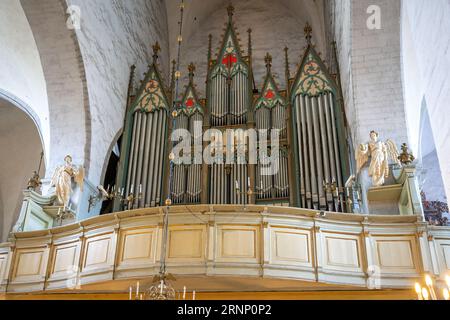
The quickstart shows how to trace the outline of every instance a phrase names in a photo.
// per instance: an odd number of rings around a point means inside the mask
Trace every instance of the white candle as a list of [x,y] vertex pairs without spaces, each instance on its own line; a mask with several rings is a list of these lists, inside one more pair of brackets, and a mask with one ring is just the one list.
[[143,294],[140,294],[140,300],[143,300]]
[[134,185],[132,183],[130,193],[133,193],[134,189]]
[[129,300],[132,300],[132,288],[130,285],[129,290]]
[[429,300],[429,296],[428,292],[426,288],[422,288],[422,295],[424,300]]
[[197,292],[193,291],[193,300],[196,300],[196,293]]
[[448,289],[446,288],[444,288],[443,291],[443,296],[446,301],[450,300],[450,294]]
[[237,180],[235,182],[236,189],[239,190],[239,184]]
[[422,289],[419,283],[416,283],[415,286],[415,290],[418,296],[418,300],[423,300],[422,293]]
[[250,180],[250,177],[248,177],[248,186],[249,190],[251,186]]
[[136,296],[139,296],[139,286],[140,284],[138,280],[136,290]]
[[163,290],[164,284],[163,280],[161,280],[161,285],[160,283],[161,288],[160,290],[161,296],[163,294]]
[[429,292],[433,300],[437,300],[437,297],[433,287],[433,282],[432,278],[428,275],[426,275],[425,280],[426,280],[426,284],[429,290]]
[[183,291],[183,300],[185,300],[186,296],[186,286],[184,286]]
[[142,184],[140,184],[139,187],[139,193],[142,193]]
[[124,196],[124,188],[122,188],[121,195],[122,196]]

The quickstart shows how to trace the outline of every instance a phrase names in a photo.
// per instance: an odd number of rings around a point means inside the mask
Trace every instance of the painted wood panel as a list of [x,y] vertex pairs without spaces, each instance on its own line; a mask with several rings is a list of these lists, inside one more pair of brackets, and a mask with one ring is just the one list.
[[169,228],[168,254],[168,258],[170,261],[191,259],[198,260],[203,260],[205,257],[205,250],[206,226],[174,226]]
[[227,226],[223,225],[218,227],[217,246],[218,250],[217,255],[218,260],[228,261],[251,262],[259,262],[260,252],[259,253],[260,243],[260,226]]
[[128,230],[122,231],[120,235],[119,254],[119,258],[118,265],[129,265],[143,263],[155,263],[156,233],[156,228],[144,228],[146,229]]
[[52,273],[55,274],[62,273],[71,272],[78,269],[79,253],[79,242],[75,243],[58,246],[54,249],[54,261]]
[[84,254],[83,265],[83,272],[97,269],[106,268],[112,267],[113,261],[114,252],[112,251],[113,247],[112,240],[113,234],[104,234],[106,235],[93,236],[85,240]]
[[309,231],[303,230],[284,228],[271,228],[271,244],[270,259],[271,263],[280,264],[310,265],[312,260],[311,253],[311,234]]
[[415,236],[400,236],[386,237],[378,236],[374,237],[375,241],[375,250],[377,262],[381,272],[392,273],[419,273],[419,255]]
[[14,263],[14,267],[12,277],[13,282],[22,281],[35,281],[40,280],[45,277],[45,272],[47,264],[48,254],[48,248],[37,248],[25,249],[19,248],[21,249],[17,249]]
[[354,237],[347,237],[336,235],[338,236],[325,236],[326,249],[326,264],[329,266],[341,268],[360,268],[360,257],[358,239]]

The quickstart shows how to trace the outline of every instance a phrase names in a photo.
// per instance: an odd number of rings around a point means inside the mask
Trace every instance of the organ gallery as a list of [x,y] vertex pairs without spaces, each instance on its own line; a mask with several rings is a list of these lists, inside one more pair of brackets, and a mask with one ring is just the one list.
[[[376,4],[393,16],[381,29],[359,20],[359,7],[351,0],[352,9],[333,0],[268,1],[250,0],[233,5],[227,1],[104,1],[103,6],[75,4],[63,8],[62,16],[48,15],[48,25],[69,14],[71,22],[40,35],[34,13],[57,7],[36,8],[25,0],[20,4],[0,4],[0,17],[14,27],[5,12],[23,12],[22,29],[31,28],[36,48],[0,50],[0,57],[15,52],[11,63],[0,64],[0,70],[21,60],[41,61],[43,75],[21,76],[35,82],[27,96],[0,85],[0,141],[15,141],[0,167],[0,299],[206,300],[223,299],[368,299],[449,300],[450,296],[450,234],[446,196],[445,145],[437,128],[436,111],[427,98],[434,95],[427,91],[417,104],[418,88],[444,88],[439,76],[418,85],[427,76],[413,77],[413,59],[422,55],[411,51],[421,35],[410,22],[417,16],[403,10],[410,5],[398,0]],[[214,310],[183,306],[179,314],[213,314]],[[32,105],[34,94],[49,110]],[[58,42],[66,32],[73,43]],[[12,176],[26,175],[21,186]],[[439,72],[435,64],[426,71]],[[38,98],[40,88],[48,95]],[[14,40],[3,42],[14,47]],[[26,70],[25,64],[15,69]]]

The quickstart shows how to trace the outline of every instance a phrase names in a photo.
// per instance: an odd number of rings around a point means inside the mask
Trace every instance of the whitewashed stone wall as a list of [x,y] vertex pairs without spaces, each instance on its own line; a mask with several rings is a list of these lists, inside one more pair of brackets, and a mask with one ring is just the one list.
[[450,25],[450,2],[446,0],[425,1],[421,0],[404,0],[402,4],[402,37],[404,85],[406,102],[406,110],[412,145],[416,153],[418,152],[421,133],[421,109],[423,100],[427,107],[439,161],[435,161],[434,167],[440,166],[440,170],[442,174],[446,193],[448,199],[450,195],[450,144],[448,140],[450,136],[450,115],[449,111],[450,91],[450,39],[449,35]]
[[94,184],[99,183],[103,168],[109,157],[108,151],[114,139],[123,126],[123,122],[130,69],[131,64],[137,64],[137,78],[141,79],[151,60],[152,52],[151,47],[155,41],[159,41],[162,49],[161,56],[161,67],[165,75],[168,73],[168,36],[165,6],[162,0],[147,1],[143,0],[126,1],[116,0],[67,0],[67,4],[78,6],[81,10],[81,28],[76,32],[84,65],[88,90],[91,119],[91,134],[89,178]]
[[86,147],[90,141],[90,129],[89,104],[86,87],[83,64],[74,32],[66,27],[66,6],[62,0],[20,0],[34,37],[39,53],[45,78],[49,109],[49,119],[51,130],[50,141],[51,147],[50,156],[48,160],[46,177],[50,178],[56,166],[60,164],[67,154],[72,155],[75,163],[88,167],[90,150]]
[[[404,142],[408,142],[408,132],[406,122],[402,81],[401,42],[400,22],[401,12],[401,0],[331,0],[326,2],[327,12],[328,35],[337,42],[338,59],[341,70],[341,79],[343,87],[347,119],[349,123],[354,148],[369,140],[369,131],[374,130],[379,131],[381,140],[392,139],[399,145]],[[367,21],[373,15],[373,11],[368,12],[369,6],[376,6],[380,11],[380,29],[369,29]],[[371,183],[366,169],[361,176],[361,182],[366,191]],[[368,211],[368,207],[363,210]]]
[[[23,198],[22,190],[26,188],[28,180],[31,176],[33,171],[38,169],[40,154],[42,147],[38,129],[28,115],[15,106],[7,102],[0,100],[0,204],[0,242],[6,240],[11,229],[17,220]],[[40,174],[42,175],[45,170],[43,165]]]
[[[322,7],[320,3],[310,3],[311,7],[307,9],[315,12],[315,17],[309,16],[305,6],[301,14],[291,8],[287,1],[280,1],[276,3],[268,0],[252,0],[248,1],[234,1],[235,13],[233,19],[239,33],[241,49],[248,55],[248,29],[252,28],[253,68],[256,85],[260,90],[266,72],[264,58],[268,51],[273,57],[273,65],[272,70],[280,87],[285,90],[285,70],[284,47],[289,47],[290,70],[293,76],[304,50],[306,43],[303,30],[307,21],[313,24],[314,41],[318,50],[323,52],[325,48],[324,39]],[[212,33],[213,39],[212,47],[214,59],[222,42],[223,30],[228,19],[226,8],[228,1],[216,1],[216,5],[206,17],[201,18],[201,13],[191,13],[190,1],[186,6],[186,28],[183,34],[183,39],[181,57],[182,85],[187,84],[187,65],[192,61],[197,65],[196,80],[200,94],[204,97],[207,67],[208,35]],[[171,57],[176,58],[176,46],[172,45]],[[172,24],[178,20],[179,13],[176,14],[177,19],[173,19]],[[176,39],[176,33],[171,35],[171,39]],[[296,3],[297,7],[302,7],[300,3]],[[174,27],[172,32],[178,32]],[[196,23],[192,21],[197,18]]]
[[46,84],[38,50],[34,40],[32,31],[19,1],[15,0],[1,0],[0,6],[0,97],[13,100],[19,104],[23,103],[22,107],[33,117],[36,124],[39,128],[43,143],[46,151],[47,159],[50,153],[50,134],[49,111],[46,89]]

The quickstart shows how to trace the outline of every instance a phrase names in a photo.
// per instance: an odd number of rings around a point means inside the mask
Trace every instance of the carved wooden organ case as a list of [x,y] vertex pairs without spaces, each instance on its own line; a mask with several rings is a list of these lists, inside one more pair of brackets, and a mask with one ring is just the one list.
[[[272,59],[268,53],[265,60],[267,71],[262,88],[258,91],[253,85],[251,31],[249,30],[248,56],[243,55],[233,21],[233,8],[229,7],[225,33],[216,59],[212,59],[211,35],[209,41],[206,99],[199,98],[194,81],[195,66],[189,65],[189,81],[180,101],[171,101],[166,94],[156,63],[157,53],[138,94],[127,114],[117,185],[126,189],[125,194],[136,193],[138,186],[142,185],[142,196],[135,200],[133,207],[149,207],[163,205],[166,196],[175,204],[264,204],[287,205],[311,209],[346,212],[346,200],[344,182],[349,176],[349,163],[346,139],[345,117],[339,87],[328,71],[311,42],[311,29],[305,28],[308,45],[294,78],[290,77],[287,49],[285,74],[288,88],[281,91],[272,73]],[[169,136],[177,129],[189,131],[191,138],[190,144],[189,163],[175,162],[170,169],[168,149],[177,146],[180,141],[170,142]],[[256,161],[250,162],[252,142],[248,129],[256,129],[258,142],[254,148],[258,149]],[[270,172],[265,157],[279,160],[276,172]],[[271,145],[270,136],[278,128],[280,144],[277,148]],[[202,156],[195,158],[194,154],[204,151],[212,155],[212,163],[205,162]],[[166,91],[173,92],[174,75],[172,73],[172,88]],[[200,151],[193,149],[200,144],[204,148]]]

